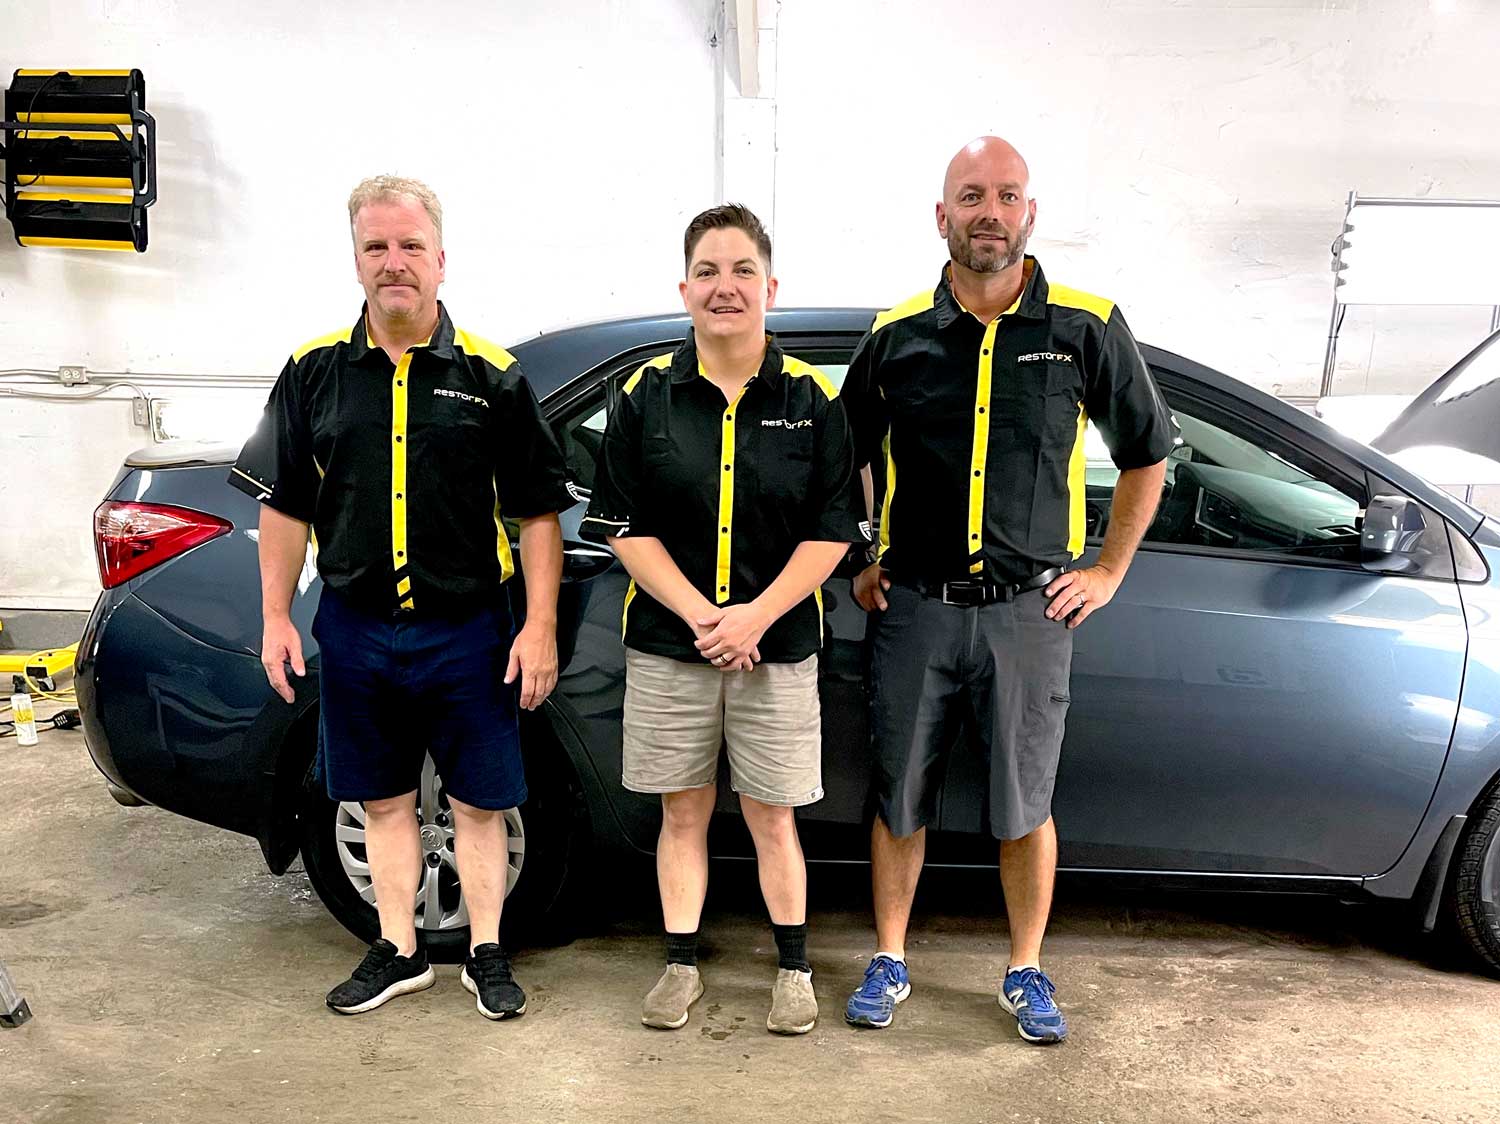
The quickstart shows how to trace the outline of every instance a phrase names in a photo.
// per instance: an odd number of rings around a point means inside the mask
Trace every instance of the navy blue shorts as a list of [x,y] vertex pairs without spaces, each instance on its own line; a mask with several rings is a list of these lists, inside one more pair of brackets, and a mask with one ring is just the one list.
[[445,792],[465,804],[482,809],[506,809],[522,804],[527,795],[520,753],[516,688],[503,682],[514,626],[504,603],[461,618],[402,620],[368,614],[325,586],[311,631],[319,644],[320,680],[319,762],[330,798],[337,801],[364,801],[402,796],[419,788],[425,753],[431,753]]

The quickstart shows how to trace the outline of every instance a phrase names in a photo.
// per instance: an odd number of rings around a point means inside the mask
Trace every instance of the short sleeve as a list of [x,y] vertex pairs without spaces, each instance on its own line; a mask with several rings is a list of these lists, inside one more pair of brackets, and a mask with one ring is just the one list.
[[610,537],[649,536],[653,534],[643,517],[641,450],[642,422],[640,402],[636,395],[644,393],[638,383],[622,394],[608,420],[598,456],[594,488],[589,508],[580,526],[581,537],[600,543]]
[[305,523],[312,523],[316,509],[320,477],[313,454],[310,427],[301,398],[301,378],[296,363],[290,359],[274,385],[255,431],[243,447],[229,475],[229,483],[281,513]]
[[496,404],[498,409],[495,466],[495,486],[502,514],[509,518],[526,518],[563,511],[575,503],[576,498],[568,486],[565,458],[555,434],[545,418],[535,395],[519,366],[513,365],[506,370]]
[[840,398],[825,399],[820,391],[816,391],[819,407],[814,414],[816,429],[812,486],[814,490],[809,497],[808,513],[810,517],[803,541],[869,543],[871,536],[870,523],[866,517],[862,484],[855,463],[853,440],[845,406]]
[[1101,432],[1115,464],[1121,470],[1150,466],[1166,458],[1174,446],[1177,428],[1166,403],[1119,309],[1114,307],[1088,371],[1084,394],[1084,408]]

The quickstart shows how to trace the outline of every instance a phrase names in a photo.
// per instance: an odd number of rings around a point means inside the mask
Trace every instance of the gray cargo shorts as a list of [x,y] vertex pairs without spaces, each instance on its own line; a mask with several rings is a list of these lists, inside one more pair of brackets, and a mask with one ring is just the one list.
[[871,726],[878,812],[894,836],[903,837],[933,823],[946,765],[962,719],[966,714],[988,761],[988,817],[991,833],[1000,840],[1024,837],[1048,820],[1068,705],[1073,636],[1062,621],[1045,618],[1048,600],[1039,590],[1019,593],[1013,599],[979,607],[954,606],[895,583],[886,594],[888,610],[872,612]]

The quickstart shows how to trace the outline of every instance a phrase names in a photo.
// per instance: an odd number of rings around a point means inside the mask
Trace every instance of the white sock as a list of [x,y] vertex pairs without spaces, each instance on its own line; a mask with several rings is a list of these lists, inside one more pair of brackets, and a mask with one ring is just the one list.
[[905,963],[904,954],[900,954],[892,952],[877,951],[876,957],[883,956],[900,963]]
[[1028,962],[1027,963],[1008,965],[1005,974],[1008,975],[1016,971],[1026,968],[1030,968],[1040,970],[1039,964]]

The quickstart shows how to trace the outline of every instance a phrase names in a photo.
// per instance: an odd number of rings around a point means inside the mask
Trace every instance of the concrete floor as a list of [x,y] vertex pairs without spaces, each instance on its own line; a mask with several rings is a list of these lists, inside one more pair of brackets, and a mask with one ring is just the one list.
[[1500,1122],[1500,983],[1447,964],[1388,911],[1313,901],[1129,894],[1074,887],[1061,895],[1046,952],[1074,1030],[1067,1044],[1047,1050],[1024,1045],[993,997],[1006,949],[992,877],[950,874],[926,880],[909,951],[916,987],[890,1031],[857,1033],[842,1024],[842,1003],[871,952],[864,867],[815,871],[812,955],[824,1018],[804,1039],[776,1039],[762,1030],[775,957],[744,867],[717,869],[705,924],[707,994],[681,1032],[650,1032],[638,1024],[640,998],[659,970],[660,950],[648,871],[634,872],[635,904],[595,919],[572,945],[523,952],[516,967],[531,1003],[523,1020],[494,1025],[478,1016],[453,967],[440,967],[437,987],[358,1018],[332,1016],[321,1000],[363,951],[325,912],[299,870],[280,880],[266,874],[255,843],[151,809],[119,809],[107,795],[77,733],[44,732],[37,748],[0,739],[0,955],[36,1015],[22,1030],[0,1031],[0,1121],[30,1124],[130,1124],[163,1121],[638,1121],[642,1120],[1048,1122],[1217,1121]]

